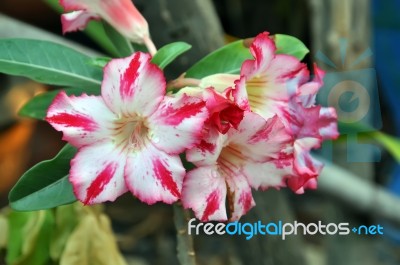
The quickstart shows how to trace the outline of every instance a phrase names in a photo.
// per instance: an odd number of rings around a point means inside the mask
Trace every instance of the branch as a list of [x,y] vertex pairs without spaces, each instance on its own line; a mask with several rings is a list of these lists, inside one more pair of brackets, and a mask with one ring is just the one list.
[[192,236],[188,234],[187,229],[187,224],[190,218],[189,212],[182,207],[181,203],[176,203],[173,205],[174,213],[174,219],[175,225],[177,232],[177,253],[178,259],[181,265],[196,265],[196,260],[195,253],[193,245],[193,240]]
[[354,174],[319,157],[318,158],[319,160],[324,161],[325,166],[319,178],[318,184],[320,191],[328,193],[350,204],[355,208],[361,211],[376,215],[394,222],[400,225],[400,198],[389,192],[383,187],[366,181]]

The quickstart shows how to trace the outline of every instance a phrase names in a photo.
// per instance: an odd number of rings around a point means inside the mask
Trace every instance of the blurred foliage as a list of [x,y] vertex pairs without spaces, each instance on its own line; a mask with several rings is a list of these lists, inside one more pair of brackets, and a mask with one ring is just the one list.
[[[100,38],[100,36],[93,38],[92,36],[92,39],[96,41],[100,46],[104,46],[103,41],[104,43],[104,39],[110,40],[115,48],[115,49],[117,53],[118,57],[125,57],[129,56],[133,53],[135,52],[134,48],[129,40],[123,36],[115,29],[109,24],[103,20],[102,25],[103,23],[103,28],[104,34],[107,36],[103,36],[103,32]],[[109,51],[109,53],[114,53],[113,51]],[[87,32],[89,36],[90,36],[89,32]]]
[[5,213],[0,212],[0,232],[1,230],[0,237],[0,254],[2,250],[6,248],[8,240],[8,229],[9,231],[7,217]]
[[8,265],[48,265],[52,264],[71,265],[111,265],[126,265],[125,261],[120,253],[110,225],[110,221],[107,216],[103,213],[101,206],[90,207],[86,206],[85,207],[78,203],[74,203],[66,206],[61,206],[51,210],[46,210],[27,212],[21,212],[9,211],[8,213],[0,215],[0,228],[3,233],[0,237],[0,249],[6,247],[7,251],[6,261]]
[[48,211],[38,211],[34,212],[12,212],[8,215],[9,227],[9,237],[6,260],[8,265],[26,265],[31,264],[40,265],[44,265],[48,264],[50,259],[48,251],[50,244],[51,227],[53,226],[54,222],[52,214]]
[[358,139],[364,141],[369,142],[373,142],[378,144],[391,154],[390,155],[400,164],[400,139],[398,138],[377,130],[367,125],[358,123],[350,123],[352,124],[347,123],[339,122],[339,132],[344,131],[347,133],[339,137],[338,141],[346,141],[346,135],[353,131],[355,135],[357,135]]

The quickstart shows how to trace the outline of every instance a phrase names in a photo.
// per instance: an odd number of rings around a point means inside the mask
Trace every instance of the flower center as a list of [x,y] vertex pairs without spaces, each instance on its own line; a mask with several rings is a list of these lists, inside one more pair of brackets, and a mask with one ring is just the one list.
[[125,117],[116,122],[116,127],[117,135],[119,139],[119,143],[124,143],[128,149],[139,150],[143,148],[148,140],[149,140],[148,136],[149,130],[145,123],[147,123],[145,118],[138,116],[133,117]]
[[129,147],[135,149],[140,149],[145,143],[145,142],[147,139],[148,128],[145,126],[143,121],[139,121],[134,123],[133,126],[134,127],[129,138]]

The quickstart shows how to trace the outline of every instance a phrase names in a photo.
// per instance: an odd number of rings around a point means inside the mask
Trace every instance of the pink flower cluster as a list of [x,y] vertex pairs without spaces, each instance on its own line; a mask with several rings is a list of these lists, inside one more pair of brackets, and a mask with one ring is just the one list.
[[[315,66],[312,81],[306,66],[293,56],[276,54],[276,46],[267,33],[260,33],[249,47],[254,59],[244,61],[239,75],[218,74],[202,78],[196,86],[183,88],[176,94],[166,93],[166,81],[161,69],[150,62],[151,54],[137,52],[126,58],[114,59],[105,66],[100,96],[69,96],[63,91],[56,97],[48,110],[46,120],[57,130],[63,132],[63,139],[79,149],[71,161],[70,178],[76,196],[84,205],[111,201],[128,191],[144,202],[151,204],[161,201],[169,204],[181,200],[184,207],[192,209],[198,219],[205,221],[216,220],[220,221],[237,220],[255,205],[252,195],[252,188],[260,189],[288,187],[298,194],[309,188],[315,188],[322,164],[310,156],[311,150],[319,147],[324,139],[335,139],[338,135],[335,109],[322,107],[315,104],[315,96],[322,84],[323,72]],[[186,171],[179,154],[186,154],[186,160],[193,164],[196,168]]]
[[[193,209],[197,217],[203,221],[214,220],[237,220],[255,205],[251,192],[251,188],[264,190],[270,187],[279,188],[287,186],[297,193],[303,193],[305,188],[316,188],[318,176],[322,168],[322,164],[310,155],[311,149],[319,148],[323,140],[338,138],[336,111],[332,108],[325,108],[315,104],[316,94],[322,85],[323,71],[314,66],[315,77],[312,81],[306,66],[293,56],[276,54],[276,46],[265,31],[255,38],[250,48],[255,60],[248,60],[243,63],[240,75],[218,74],[204,78],[199,84],[200,89],[185,88],[181,91],[197,95],[201,89],[210,115],[203,128],[203,137],[198,145],[186,152],[187,160],[195,164],[196,168],[188,172],[183,182],[182,202],[185,207]],[[229,217],[225,208],[226,202],[229,207]],[[214,83],[216,91],[212,91]]]

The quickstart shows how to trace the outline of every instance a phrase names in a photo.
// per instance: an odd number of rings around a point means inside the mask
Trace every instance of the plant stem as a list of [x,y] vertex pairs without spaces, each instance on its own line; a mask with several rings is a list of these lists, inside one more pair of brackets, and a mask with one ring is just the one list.
[[173,205],[174,213],[174,221],[177,233],[177,256],[179,261],[181,265],[196,265],[196,258],[194,249],[193,244],[193,237],[187,233],[187,224],[190,218],[189,212],[182,207],[181,203],[176,203]]
[[156,54],[157,50],[151,38],[147,36],[143,39],[145,45],[147,48],[149,53],[153,56]]

